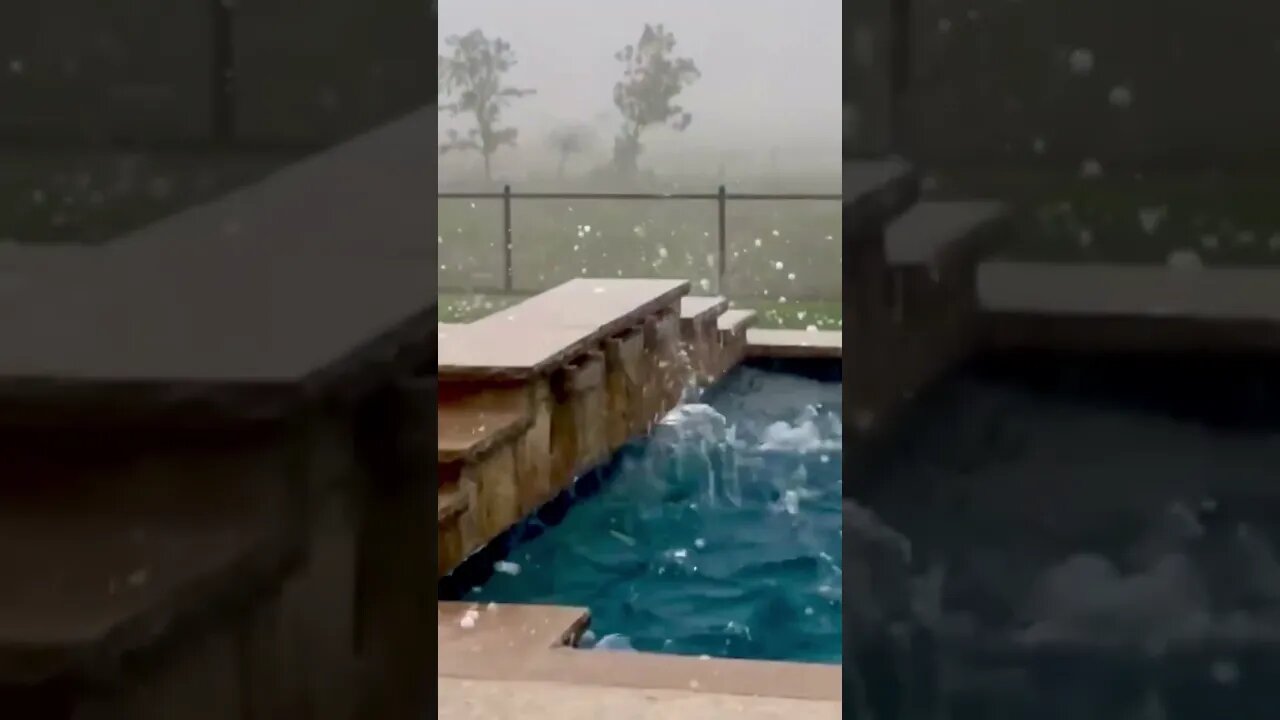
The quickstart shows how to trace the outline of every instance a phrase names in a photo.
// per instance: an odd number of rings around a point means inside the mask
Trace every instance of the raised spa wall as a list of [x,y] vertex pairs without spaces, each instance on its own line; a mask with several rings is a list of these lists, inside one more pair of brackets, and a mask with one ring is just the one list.
[[[631,439],[643,436],[677,403],[689,385],[709,385],[745,358],[748,328],[754,319],[752,311],[729,310],[725,298],[689,297],[687,281],[575,280],[478,323],[440,326],[438,430],[438,577],[443,577],[471,555],[569,487],[575,478],[598,466]],[[512,348],[514,328],[523,337],[559,338],[523,358],[502,351]],[[607,314],[595,301],[606,296],[615,311]],[[512,359],[494,361],[492,347]]]

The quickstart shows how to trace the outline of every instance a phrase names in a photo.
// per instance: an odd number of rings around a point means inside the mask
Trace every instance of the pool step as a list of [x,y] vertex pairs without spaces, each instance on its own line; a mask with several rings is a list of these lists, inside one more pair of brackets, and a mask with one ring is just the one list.
[[1280,268],[1206,267],[1174,267],[1169,264],[1131,265],[1092,263],[1052,263],[988,261],[981,264],[978,275],[978,294],[989,342],[1001,348],[1067,350],[1090,349],[1123,352],[1213,350],[1217,352],[1277,352],[1280,348]]
[[695,321],[719,316],[729,308],[729,302],[727,298],[716,296],[686,296],[681,299],[681,321]]
[[711,383],[720,374],[719,353],[718,317],[728,309],[729,303],[727,298],[716,296],[686,296],[681,299],[680,316],[681,339],[688,359],[701,384]]
[[718,374],[722,376],[746,357],[748,329],[758,321],[757,311],[746,309],[732,309],[721,314],[717,320],[717,328],[718,340],[716,349]]
[[528,428],[533,419],[528,388],[522,385],[475,388],[461,388],[445,384],[441,389],[437,404],[437,463],[465,462],[476,458],[494,446],[509,440]]
[[747,330],[747,356],[752,357],[791,358],[800,359],[825,359],[838,360],[842,358],[842,343],[843,335],[841,331],[788,330],[784,329],[754,329]]
[[986,255],[998,244],[1007,240],[1012,226],[1009,208],[1002,202],[986,200],[968,201],[931,201],[919,203],[891,223],[886,230],[885,245],[886,259],[890,266],[936,268],[940,271],[966,256]]
[[970,354],[975,346],[979,328],[976,294],[976,268],[979,260],[1010,239],[1013,229],[1011,215],[1005,203],[986,200],[920,202],[890,224],[885,232],[885,253],[888,270],[886,295],[858,349],[858,370],[847,380],[854,383],[853,394],[860,399],[854,408],[868,428],[884,426],[908,400]]

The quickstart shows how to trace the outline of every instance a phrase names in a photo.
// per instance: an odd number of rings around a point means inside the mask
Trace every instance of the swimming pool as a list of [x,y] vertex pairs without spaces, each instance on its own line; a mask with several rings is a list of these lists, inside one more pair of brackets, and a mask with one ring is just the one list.
[[[1185,357],[1061,358],[1024,356],[987,359],[922,399],[872,468],[846,521],[847,556],[876,570],[877,587],[861,591],[848,587],[853,616],[866,619],[850,636],[865,643],[846,667],[845,678],[859,677],[861,701],[880,710],[878,717],[916,717],[924,706],[945,705],[950,717],[1262,719],[1274,717],[1280,673],[1280,568],[1274,540],[1280,539],[1280,374],[1274,361]],[[893,621],[912,628],[902,642],[874,630]]]
[[[841,658],[841,384],[746,367],[736,369],[700,401],[679,406],[647,439],[625,447],[606,468],[578,480],[571,492],[502,539],[504,555],[480,555],[480,575],[464,599],[481,602],[552,604],[589,607],[593,619],[583,645],[606,650],[633,650],[722,657],[838,663]],[[473,560],[462,573],[477,570]]]

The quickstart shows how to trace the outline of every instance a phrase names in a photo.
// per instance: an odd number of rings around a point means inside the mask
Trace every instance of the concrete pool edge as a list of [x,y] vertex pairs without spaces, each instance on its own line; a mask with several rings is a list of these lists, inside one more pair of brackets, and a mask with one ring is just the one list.
[[743,718],[747,720],[779,720],[796,717],[818,720],[837,720],[843,716],[841,702],[717,694],[693,690],[639,689],[548,682],[471,680],[441,677],[437,679],[438,714],[453,720],[489,720],[493,718],[532,717],[555,717],[561,720],[598,720],[603,717],[624,717],[636,720],[703,720],[707,718]]
[[646,690],[693,691],[717,695],[840,703],[843,673],[839,665],[694,657],[653,653],[581,650],[571,644],[589,625],[589,614],[585,609],[534,605],[503,605],[487,606],[458,602],[440,602],[439,609],[438,677],[486,681],[539,682]]

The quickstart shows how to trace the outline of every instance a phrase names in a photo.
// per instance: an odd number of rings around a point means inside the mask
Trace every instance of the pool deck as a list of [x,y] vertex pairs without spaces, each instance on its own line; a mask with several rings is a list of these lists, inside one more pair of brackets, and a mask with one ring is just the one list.
[[569,720],[606,717],[624,710],[623,716],[647,718],[775,717],[838,718],[841,712],[841,668],[831,665],[715,659],[641,653],[580,650],[570,646],[586,627],[590,618],[584,609],[548,606],[514,605],[477,606],[445,602],[438,607],[438,710],[444,718],[510,718],[539,708],[556,709],[551,715]]
[[745,720],[781,720],[785,718],[803,718],[817,720],[841,718],[841,703],[837,701],[814,701],[682,691],[572,685],[563,683],[508,681],[477,681],[439,677],[437,686],[438,696],[437,709],[439,716],[459,720],[491,720],[497,718],[535,717],[554,717],[560,720],[596,720],[613,717],[641,720],[684,720],[716,718],[741,718]]

